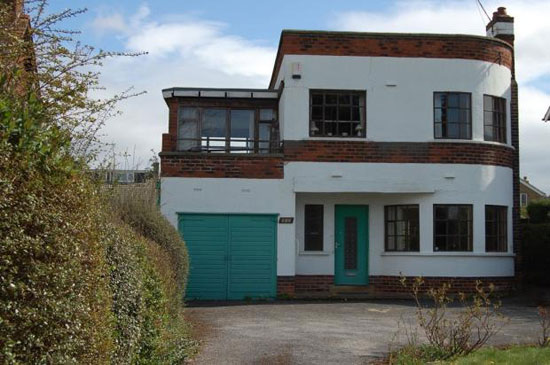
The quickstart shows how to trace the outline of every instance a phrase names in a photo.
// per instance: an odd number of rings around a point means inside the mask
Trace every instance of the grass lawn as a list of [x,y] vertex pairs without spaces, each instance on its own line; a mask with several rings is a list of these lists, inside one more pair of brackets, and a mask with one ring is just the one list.
[[485,348],[451,362],[449,363],[454,365],[487,364],[495,364],[532,365],[530,364],[537,365],[550,364],[550,347],[542,348],[538,347],[516,346],[508,349]]

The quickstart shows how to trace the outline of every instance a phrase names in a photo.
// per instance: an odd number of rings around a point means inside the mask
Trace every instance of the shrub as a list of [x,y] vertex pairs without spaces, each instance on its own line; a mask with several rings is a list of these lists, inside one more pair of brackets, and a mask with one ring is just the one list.
[[[410,289],[417,306],[416,317],[419,326],[428,341],[427,345],[418,345],[417,341],[418,335],[408,333],[407,337],[412,340],[401,352],[411,355],[417,352],[416,356],[426,361],[445,360],[468,354],[482,347],[500,329],[499,320],[500,316],[498,312],[500,304],[492,301],[491,296],[494,290],[492,285],[485,289],[479,280],[476,284],[476,292],[469,298],[460,292],[456,299],[461,307],[456,314],[448,312],[448,306],[456,300],[449,295],[451,284],[445,283],[439,287],[427,289],[426,293],[431,302],[431,306],[424,305],[421,300],[420,293],[424,283],[422,278],[416,278]],[[405,277],[401,283],[406,286]]]
[[521,227],[522,264],[526,283],[547,286],[549,285],[548,278],[550,274],[550,224],[523,224]]
[[539,306],[538,308],[539,320],[541,328],[541,335],[539,339],[539,345],[542,347],[546,347],[550,346],[550,307]]
[[[154,182],[142,185],[116,186],[107,193],[112,214],[112,219],[125,234],[111,237],[112,248],[108,253],[113,269],[112,280],[119,331],[117,339],[121,351],[116,358],[118,362],[155,363],[179,363],[195,351],[196,343],[190,338],[189,329],[183,314],[183,297],[187,273],[187,252],[184,244],[175,228],[162,216],[156,204]],[[125,279],[128,278],[139,278],[134,282]],[[119,292],[120,299],[116,298]]]
[[527,210],[529,218],[529,222],[535,224],[550,223],[550,199],[545,199],[541,200],[538,200],[530,202],[527,207]]
[[[79,164],[69,155],[69,140],[66,134],[49,124],[38,101],[29,95],[12,98],[2,89],[0,99],[0,363],[106,363],[113,348],[111,304],[106,263],[96,215],[101,209],[95,189],[79,174]],[[0,81],[0,89],[5,85]]]
[[111,202],[113,209],[120,218],[120,219],[146,238],[155,242],[164,250],[169,254],[166,257],[166,263],[173,271],[181,298],[183,299],[188,271],[188,256],[186,248],[178,232],[166,219],[161,213],[157,206],[157,201],[156,188],[153,180],[149,180],[149,182],[141,185],[125,185],[115,186],[115,190],[111,195]]

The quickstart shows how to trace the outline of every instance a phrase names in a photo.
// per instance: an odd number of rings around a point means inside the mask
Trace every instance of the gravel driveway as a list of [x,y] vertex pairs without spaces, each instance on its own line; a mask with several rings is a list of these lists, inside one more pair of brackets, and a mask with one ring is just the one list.
[[[411,324],[415,317],[415,307],[409,301],[373,301],[371,302],[334,302],[330,303],[310,302],[290,302],[263,304],[237,304],[191,307],[187,309],[187,316],[200,328],[203,335],[203,342],[200,353],[195,360],[197,364],[364,364],[387,353],[391,343],[397,344],[396,335],[400,318]],[[510,303],[503,306],[503,313],[510,319],[492,342],[498,344],[535,342],[539,327],[536,307]]]

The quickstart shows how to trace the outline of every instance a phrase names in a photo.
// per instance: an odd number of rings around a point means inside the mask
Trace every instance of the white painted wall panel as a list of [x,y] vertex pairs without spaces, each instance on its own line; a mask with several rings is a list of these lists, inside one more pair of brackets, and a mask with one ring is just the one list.
[[[309,89],[320,89],[367,90],[367,139],[375,141],[400,141],[421,142],[434,140],[433,123],[433,91],[459,91],[472,93],[473,140],[483,141],[483,93],[507,98],[509,107],[511,72],[507,67],[485,61],[454,59],[338,56],[298,55],[285,55],[282,64],[277,84],[284,78],[285,86],[280,103],[284,108],[281,112],[281,121],[284,125],[282,139],[295,140],[309,138]],[[302,79],[291,79],[291,65],[294,61],[302,64]],[[510,118],[508,114],[508,140],[510,144]],[[396,85],[389,88],[387,84]]]

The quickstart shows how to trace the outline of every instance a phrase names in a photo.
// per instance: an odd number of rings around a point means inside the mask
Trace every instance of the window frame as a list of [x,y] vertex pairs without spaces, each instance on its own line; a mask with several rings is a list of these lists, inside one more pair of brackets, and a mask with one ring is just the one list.
[[[366,138],[367,118],[366,114],[367,112],[367,90],[326,89],[309,89],[309,113],[308,136],[312,138],[341,138],[345,139],[354,138]],[[341,95],[346,94],[351,97],[355,95],[359,96],[359,103],[357,107],[359,110],[359,118],[360,116],[359,124],[362,128],[360,137],[352,133],[348,136],[336,135],[329,136],[324,134],[318,134],[316,135],[312,133],[312,126],[314,122],[313,115],[313,98],[314,94],[323,94],[323,102],[321,105],[323,109],[323,118],[321,122],[324,124],[327,123],[325,116],[325,112],[326,104],[325,99],[327,94],[333,94],[337,96],[337,104],[327,104],[336,108],[337,116],[339,111],[339,100]],[[350,101],[350,104],[346,104],[350,109],[351,116],[349,121],[340,121],[338,117],[337,120],[330,122],[338,124],[350,123],[350,124],[354,123],[353,118],[353,102]]]
[[[222,104],[219,105],[214,103],[211,105],[201,103],[200,105],[181,103],[177,105],[176,149],[180,152],[234,153],[261,154],[265,154],[276,153],[278,148],[278,110],[275,106],[259,105],[242,105],[234,106]],[[236,140],[232,140],[231,131],[231,113],[236,110],[248,110],[254,112],[253,135],[251,143],[251,148],[236,149],[231,146],[231,142],[241,142]],[[204,116],[206,110],[223,110],[225,113],[225,137],[216,137],[220,142],[224,141],[224,146],[214,147],[208,145],[204,147],[203,142],[211,139],[202,136],[204,124]],[[196,140],[193,147],[185,149],[180,149],[180,144],[183,139],[180,138],[180,123],[184,122],[182,115],[184,108],[193,109],[197,109],[197,128],[195,138],[189,141]],[[267,151],[261,147],[263,141],[259,141],[259,132],[260,124],[270,124],[270,139],[267,147]],[[270,121],[261,119],[261,110],[272,110],[273,119]]]
[[[528,194],[523,192],[521,193],[520,194],[520,207],[527,207],[528,205]],[[525,199],[525,204],[524,202]]]
[[[304,207],[303,221],[304,223],[304,233],[303,252],[307,253],[324,252],[325,247],[324,238],[324,229],[325,225],[324,222],[325,208],[323,204],[305,204]],[[313,207],[320,208],[320,218],[320,222],[316,222],[320,231],[317,236],[320,241],[320,250],[317,246],[314,249],[308,248],[308,239],[312,236],[311,233],[308,233],[308,222],[309,224],[308,215],[308,207]],[[315,246],[315,243],[312,244]]]
[[[420,213],[419,204],[397,204],[395,205],[388,205],[384,206],[384,222],[385,252],[420,252]],[[394,242],[395,249],[388,249],[388,240],[390,236],[388,230],[388,223],[393,222],[391,223],[397,224],[397,222],[409,222],[406,224],[410,225],[410,222],[415,222],[411,220],[397,220],[397,209],[395,212],[396,216],[395,220],[389,221],[389,210],[392,208],[404,208],[404,207],[417,209],[416,232],[416,249],[411,249],[411,245],[410,238],[412,237],[410,234],[410,227],[407,226],[407,233],[408,234],[404,235],[405,239],[405,244],[407,248],[400,251],[397,247],[397,242]],[[394,239],[399,236],[404,236],[402,235],[393,234]],[[393,231],[396,232],[396,229]]]
[[[508,252],[508,206],[496,205],[485,205],[485,252]],[[495,224],[496,235],[490,235],[496,239],[495,245],[495,249],[488,249],[488,242],[489,237],[487,227],[489,223]],[[495,209],[495,220],[490,222],[488,220],[487,209]],[[500,225],[500,224],[504,223],[504,235],[500,235],[502,231]],[[500,214],[504,213],[504,220],[502,221]]]
[[[474,213],[473,204],[433,204],[433,252],[473,252],[474,218]],[[464,249],[453,250],[445,249],[446,250],[437,249],[436,245],[437,243],[437,237],[441,236],[436,233],[436,226],[437,221],[436,214],[436,209],[439,207],[468,207],[470,210],[470,220],[465,220],[470,223],[470,228],[468,238],[469,241],[468,244],[471,247]],[[465,221],[458,219],[456,220],[452,220],[457,222],[458,226],[458,232],[460,232],[460,223]],[[455,236],[460,238],[460,233],[450,235],[447,233],[445,237]],[[448,224],[446,230],[448,233]],[[449,222],[448,218],[445,222]],[[448,242],[446,242],[446,246],[448,246]]]
[[[501,143],[506,144],[508,139],[507,136],[507,99],[503,97],[493,96],[495,95],[483,94],[483,133],[484,141],[488,141]],[[495,116],[494,113],[501,116],[502,126],[496,126],[493,124],[486,124],[485,114],[490,112],[492,116],[491,120],[494,121]],[[487,97],[491,99],[491,108],[493,108],[495,99],[499,101],[499,102],[503,102],[502,110],[495,111],[494,109],[488,110],[485,101]],[[484,129],[490,126],[493,130],[493,139],[488,139]],[[494,138],[494,131],[496,130],[500,131],[498,138]],[[503,136],[500,136],[501,132]],[[502,137],[502,139],[499,138]]]
[[[433,91],[433,135],[435,140],[473,140],[473,131],[472,108],[472,92],[450,91]],[[444,109],[441,107],[436,107],[436,94],[447,94],[445,95],[453,94],[464,95],[469,95],[469,108],[468,113],[469,121],[469,136],[465,138],[461,137],[447,137],[443,136],[443,131],[441,137],[438,137],[436,133],[436,124],[444,124],[442,123],[436,123],[436,109]],[[460,108],[460,100],[458,108],[452,107],[452,108],[460,110],[464,110],[464,108]],[[460,135],[460,125],[468,124],[458,122],[459,130]],[[450,108],[447,105],[446,109]]]

